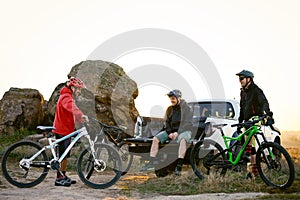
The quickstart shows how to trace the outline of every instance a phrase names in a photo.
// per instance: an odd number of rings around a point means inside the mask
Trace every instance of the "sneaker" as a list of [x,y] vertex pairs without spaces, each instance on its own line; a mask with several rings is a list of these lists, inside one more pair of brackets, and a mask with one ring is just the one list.
[[154,170],[154,166],[152,162],[149,162],[147,163],[142,167],[140,171],[142,172],[147,171],[153,171]]
[[71,184],[71,182],[69,182],[64,178],[57,178],[55,181],[55,186],[64,186],[69,187]]
[[242,171],[240,166],[235,166],[232,170],[233,173],[237,173]]
[[246,175],[246,179],[255,179],[259,178],[259,175],[258,174],[254,174],[250,172]]
[[251,160],[250,155],[245,155],[245,153],[242,157],[242,160],[246,163],[250,162],[250,158]]
[[72,180],[72,179],[66,176],[65,175],[65,180],[70,183],[73,184],[74,184],[78,181],[75,180]]
[[181,167],[181,165],[177,165],[175,169],[174,174],[177,176],[181,176],[182,165]]
[[246,175],[246,179],[253,179],[252,173],[250,172]]

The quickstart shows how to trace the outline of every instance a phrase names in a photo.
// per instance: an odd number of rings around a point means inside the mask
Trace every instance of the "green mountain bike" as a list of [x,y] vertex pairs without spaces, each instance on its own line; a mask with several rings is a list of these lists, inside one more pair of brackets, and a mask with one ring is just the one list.
[[[239,165],[239,164],[243,163],[243,157],[246,147],[254,136],[258,146],[256,153],[256,162],[259,174],[261,178],[267,185],[283,189],[291,186],[295,177],[295,171],[293,162],[288,152],[282,146],[277,143],[267,141],[262,131],[260,131],[262,123],[267,120],[268,116],[265,115],[253,120],[242,123],[231,125],[233,127],[247,127],[248,129],[236,137],[231,137],[225,136],[222,128],[228,124],[211,125],[213,130],[219,129],[223,139],[226,149],[223,149],[221,145],[215,141],[205,138],[196,143],[192,150],[190,159],[193,170],[199,178],[203,178],[203,174],[209,174],[212,172],[225,176],[227,170]],[[245,138],[244,143],[240,142]],[[237,148],[237,152],[234,152]]]

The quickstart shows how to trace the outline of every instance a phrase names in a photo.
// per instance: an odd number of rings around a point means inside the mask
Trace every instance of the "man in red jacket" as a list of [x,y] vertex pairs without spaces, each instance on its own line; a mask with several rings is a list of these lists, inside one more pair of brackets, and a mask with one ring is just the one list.
[[[59,139],[71,133],[75,130],[75,123],[80,123],[84,121],[88,121],[88,119],[75,104],[75,97],[81,94],[81,88],[85,88],[85,85],[80,79],[72,77],[68,81],[66,85],[60,91],[60,95],[59,99],[57,103],[55,116],[53,125],[56,129],[52,131],[55,133],[56,139]],[[57,177],[55,181],[55,186],[69,186],[77,182],[66,176],[67,163],[67,159],[70,155],[69,152],[64,160],[62,160],[60,168],[61,172],[57,172]],[[59,143],[59,155],[60,157],[69,145],[72,139],[68,139]]]

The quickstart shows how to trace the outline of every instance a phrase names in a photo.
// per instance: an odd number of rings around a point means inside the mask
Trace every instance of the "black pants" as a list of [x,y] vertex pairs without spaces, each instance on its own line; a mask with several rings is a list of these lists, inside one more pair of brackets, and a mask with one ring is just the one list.
[[[71,138],[69,138],[65,140],[60,142],[59,144],[58,142],[59,155],[57,156],[61,157],[62,155],[68,147],[69,146],[71,142]],[[55,134],[55,137],[56,139],[60,139],[65,136],[59,134]],[[66,158],[69,158],[70,156],[70,150],[66,156]]]

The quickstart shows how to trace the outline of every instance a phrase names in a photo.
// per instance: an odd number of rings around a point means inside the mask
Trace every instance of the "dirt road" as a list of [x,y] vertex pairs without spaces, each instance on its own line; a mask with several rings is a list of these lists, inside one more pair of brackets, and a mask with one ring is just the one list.
[[40,184],[32,188],[18,188],[14,187],[7,183],[1,175],[0,179],[2,183],[0,186],[0,199],[5,199],[12,200],[16,199],[23,200],[66,200],[89,199],[104,199],[108,200],[113,199],[125,200],[130,199],[152,199],[156,200],[167,199],[179,199],[198,199],[212,200],[223,199],[221,200],[253,198],[264,195],[263,193],[243,193],[229,194],[221,193],[209,194],[205,194],[186,196],[164,196],[157,194],[150,195],[148,194],[140,194],[133,190],[126,190],[122,189],[122,185],[127,181],[125,177],[120,179],[117,184],[107,189],[92,189],[88,187],[81,182],[76,174],[70,174],[69,176],[73,179],[77,180],[77,183],[69,187],[60,187],[54,186],[54,174],[50,173],[44,181]]

